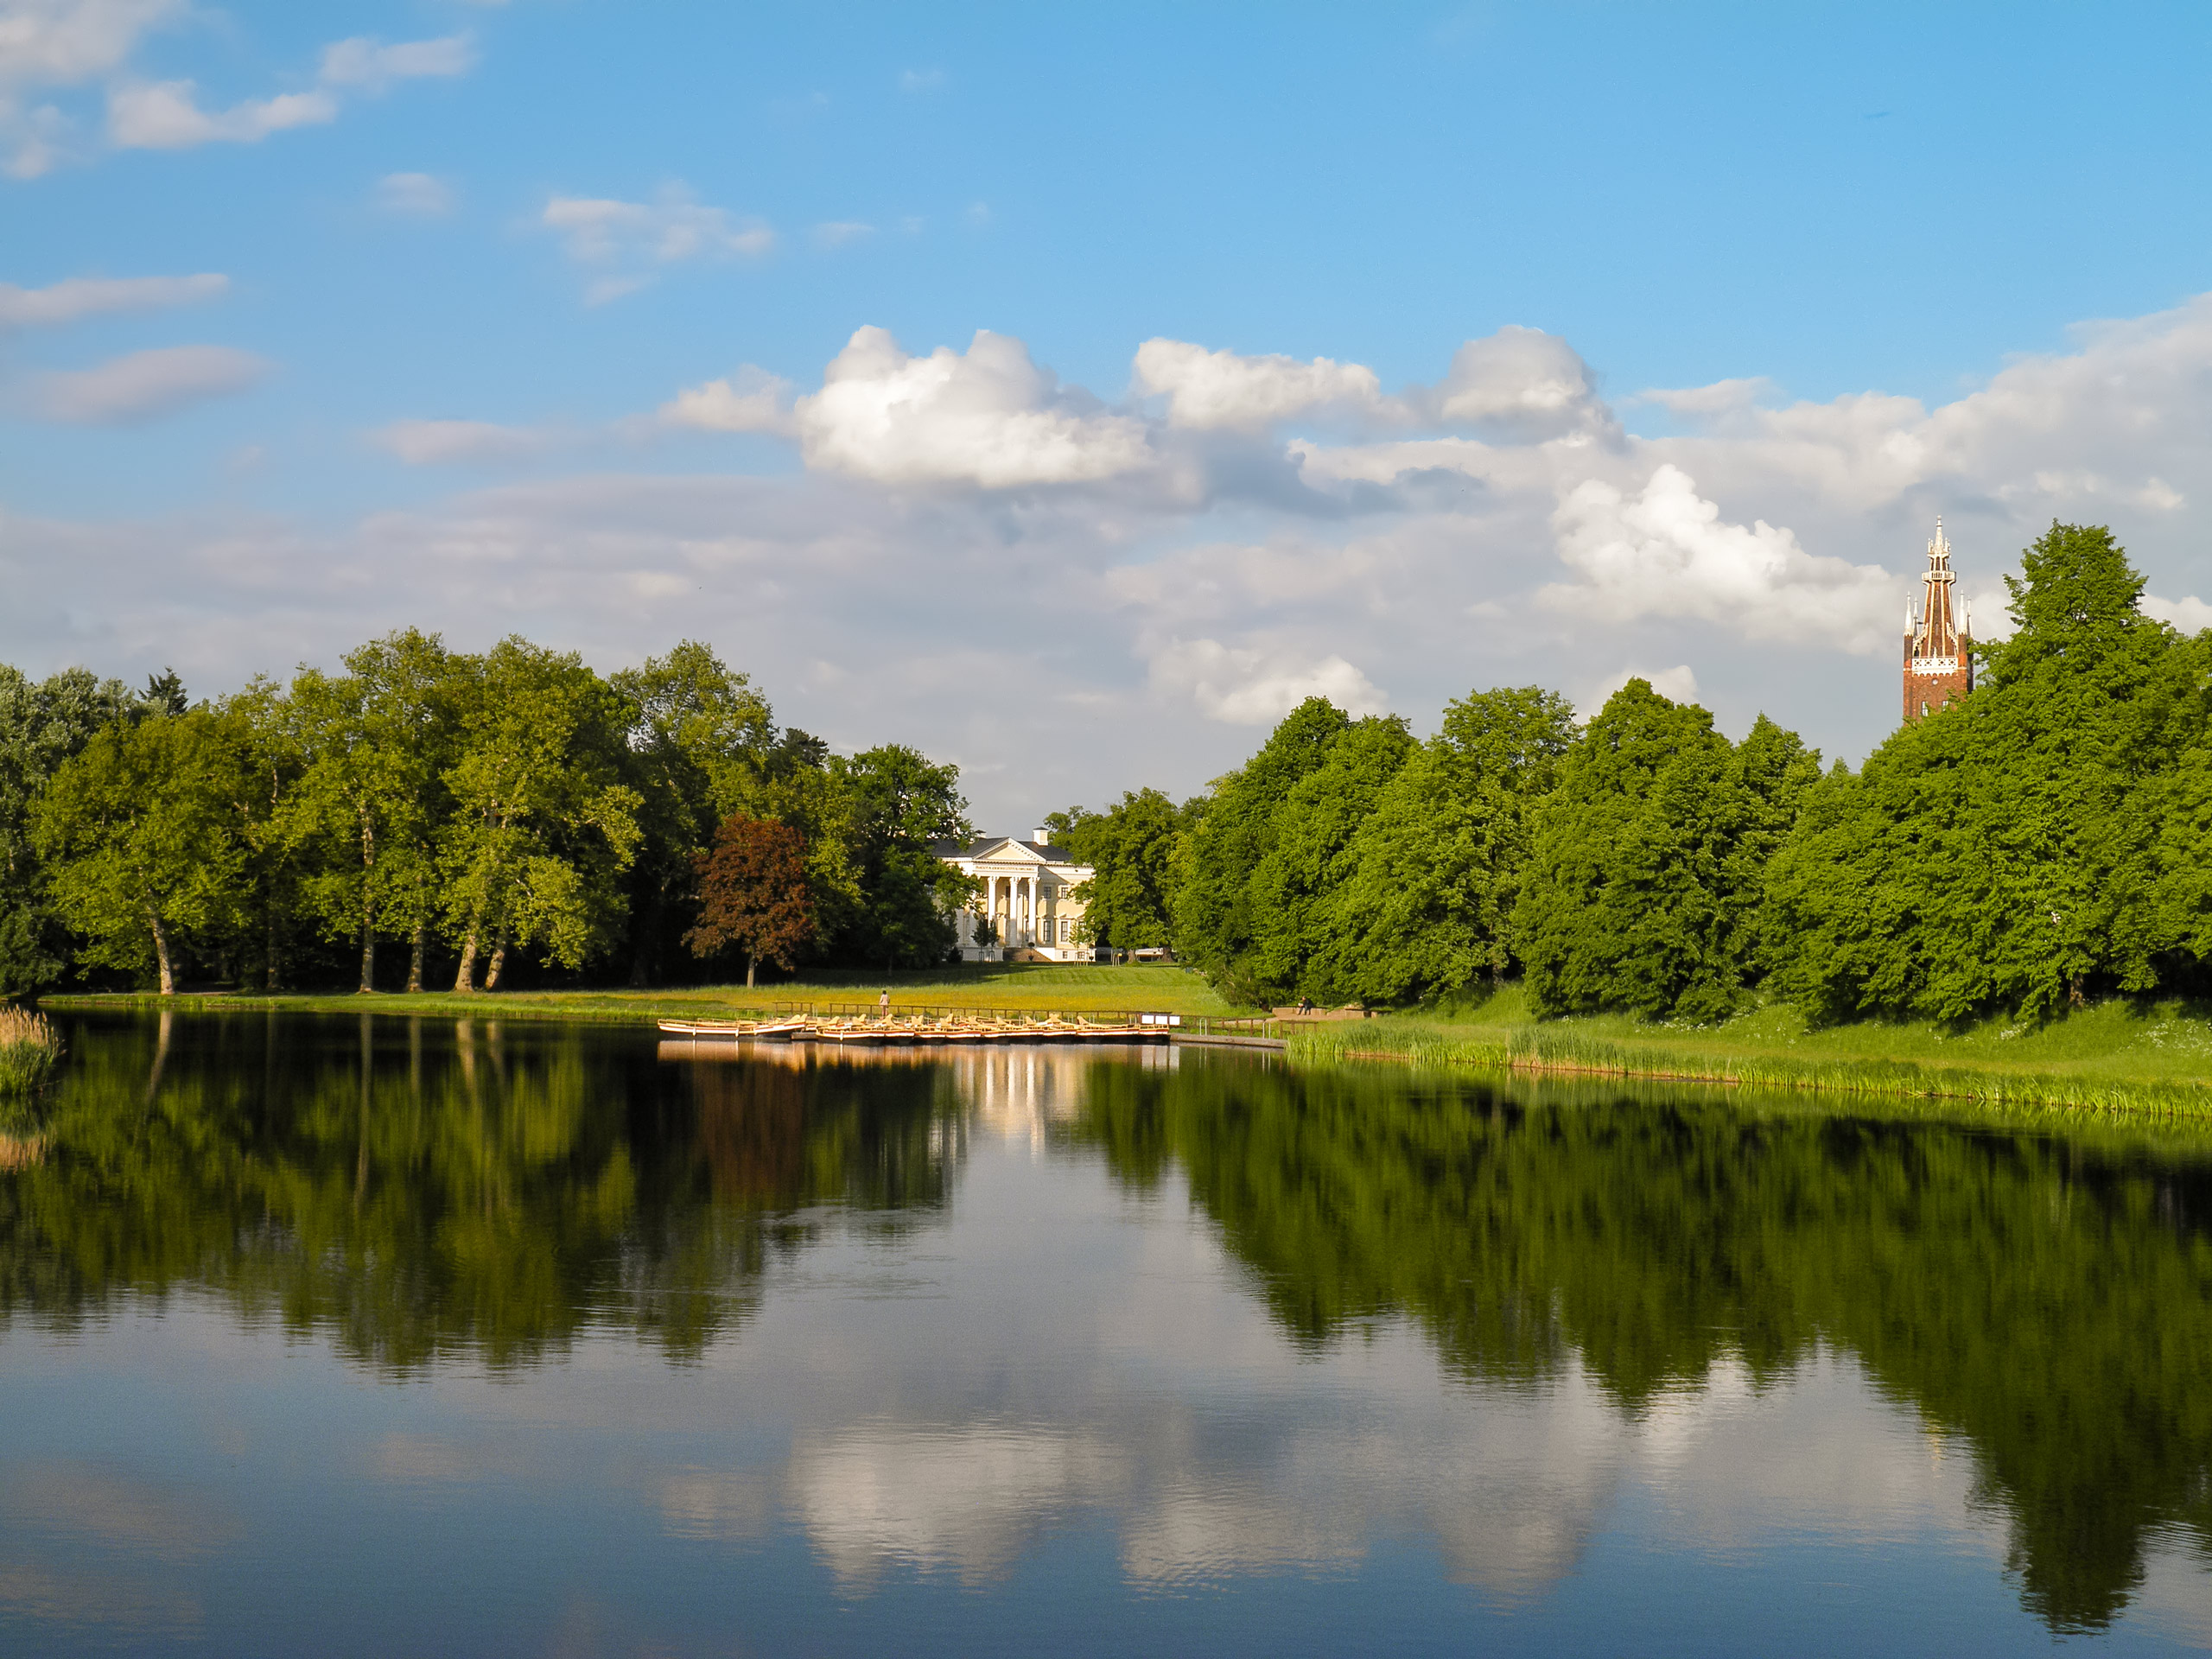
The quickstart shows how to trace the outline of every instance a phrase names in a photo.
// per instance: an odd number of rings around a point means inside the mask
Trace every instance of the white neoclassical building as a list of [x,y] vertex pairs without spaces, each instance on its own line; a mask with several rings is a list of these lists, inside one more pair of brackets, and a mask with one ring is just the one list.
[[[1092,868],[1072,861],[1065,849],[1051,844],[1048,830],[1038,829],[1027,841],[1001,836],[983,836],[972,842],[941,842],[935,849],[944,861],[985,884],[978,912],[963,911],[957,918],[963,961],[1001,960],[1020,952],[1034,958],[1064,962],[1091,961],[1093,947],[1077,943],[1084,905],[1071,895],[1073,888],[1092,878]],[[977,938],[979,914],[995,923],[995,942],[985,945]]]

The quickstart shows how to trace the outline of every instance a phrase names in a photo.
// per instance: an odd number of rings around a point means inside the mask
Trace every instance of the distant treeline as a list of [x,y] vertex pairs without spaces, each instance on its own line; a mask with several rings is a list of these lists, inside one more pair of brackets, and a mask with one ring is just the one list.
[[360,646],[334,675],[303,668],[287,686],[261,678],[234,696],[194,702],[171,674],[136,692],[79,668],[37,683],[0,665],[0,996],[72,984],[230,982],[257,989],[356,982],[361,987],[495,988],[521,964],[642,984],[702,972],[693,951],[750,938],[742,926],[700,926],[699,881],[720,830],[795,830],[804,852],[764,956],[875,966],[934,963],[954,948],[950,912],[969,896],[967,884],[933,855],[933,840],[970,833],[955,769],[897,745],[839,757],[803,730],[777,728],[767,700],[696,642],[611,677],[518,638],[473,656],[410,630]]
[[[1961,703],[1900,729],[1854,774],[1764,717],[1732,744],[1707,714],[1632,680],[1582,727],[1558,694],[1535,688],[1481,690],[1453,702],[1426,743],[1398,717],[1353,718],[1317,697],[1295,709],[1248,762],[1182,805],[1151,788],[1046,818],[1075,857],[1094,867],[1085,925],[1091,940],[1125,950],[1166,944],[1241,1000],[1401,1004],[1452,997],[1519,976],[1544,1014],[1610,1009],[1707,1022],[1762,996],[1790,999],[1818,1018],[2050,1014],[2104,994],[2212,991],[2212,635],[2183,636],[2139,613],[2143,583],[2107,530],[2057,525],[2024,553],[2009,639],[1979,648],[1980,685]],[[527,969],[642,984],[776,962],[919,968],[954,954],[953,912],[975,895],[931,843],[971,834],[956,768],[893,745],[846,757],[774,719],[763,695],[696,642],[609,677],[518,638],[473,656],[410,631],[362,645],[335,676],[313,671],[195,704],[169,675],[137,693],[77,669],[37,683],[0,666],[0,995],[76,982],[496,987]]]
[[1089,918],[1104,941],[1125,948],[1166,943],[1233,994],[1255,1001],[1394,1003],[1450,997],[1518,974],[1545,1014],[1606,1009],[1709,1022],[1762,995],[1789,999],[1820,1020],[1905,1015],[1949,1020],[2005,1010],[2039,1019],[2103,994],[2212,990],[2212,632],[2188,638],[2139,612],[2143,583],[2106,529],[2053,525],[2012,580],[2012,637],[1979,649],[1980,684],[1963,702],[1897,731],[1854,774],[1762,716],[1740,744],[1729,742],[1703,709],[1670,702],[1633,679],[1579,729],[1563,697],[1535,688],[1477,692],[1450,705],[1437,736],[1420,743],[1398,717],[1352,718],[1318,697],[1293,710],[1251,760],[1181,807],[1153,789],[1051,820],[1074,854],[1096,867]]

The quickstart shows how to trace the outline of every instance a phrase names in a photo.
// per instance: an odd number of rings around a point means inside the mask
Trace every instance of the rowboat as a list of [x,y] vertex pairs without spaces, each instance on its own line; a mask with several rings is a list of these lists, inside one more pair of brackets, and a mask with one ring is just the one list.
[[658,1022],[660,1030],[671,1035],[697,1038],[786,1039],[806,1029],[804,1021],[794,1020],[768,1022],[720,1021],[693,1021],[662,1020]]

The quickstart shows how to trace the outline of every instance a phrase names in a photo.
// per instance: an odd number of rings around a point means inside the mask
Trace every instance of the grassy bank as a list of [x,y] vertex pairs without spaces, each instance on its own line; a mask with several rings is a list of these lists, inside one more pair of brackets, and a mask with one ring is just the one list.
[[48,1080],[60,1059],[62,1044],[50,1020],[36,1012],[0,1006],[0,1098],[25,1096]]
[[1122,966],[991,964],[911,974],[830,974],[751,989],[737,986],[628,990],[508,991],[478,993],[255,995],[225,992],[164,997],[134,994],[48,996],[41,1004],[50,1010],[173,1008],[434,1015],[442,1017],[628,1020],[657,1018],[719,1019],[789,1005],[873,1008],[887,988],[894,1010],[947,1009],[1084,1013],[1142,1011],[1217,1015],[1237,1013],[1197,974],[1172,965]]
[[1387,1060],[1423,1067],[1472,1067],[1563,1076],[1610,1076],[1723,1083],[1920,1098],[1974,1100],[1992,1105],[2141,1109],[2212,1116],[2212,1025],[2203,1007],[2109,1001],[2044,1027],[1997,1019],[1956,1030],[1924,1024],[1864,1023],[1815,1030],[1792,1008],[1767,1007],[1712,1028],[1655,1025],[1624,1016],[1593,1016],[1536,1022],[1519,987],[1509,987],[1484,1001],[1454,1012],[1393,1015],[1299,1031],[1290,1038],[1290,1057],[1299,1061]]

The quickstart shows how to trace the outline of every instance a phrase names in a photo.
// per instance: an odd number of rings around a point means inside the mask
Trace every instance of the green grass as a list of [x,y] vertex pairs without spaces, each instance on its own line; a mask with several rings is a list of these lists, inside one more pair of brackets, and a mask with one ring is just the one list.
[[2212,1116],[2212,1025],[2203,1008],[2172,1002],[2107,1001],[2042,1027],[1997,1019],[1957,1029],[1922,1023],[1867,1022],[1812,1030],[1796,1009],[1760,1007],[1715,1027],[1675,1027],[1615,1014],[1535,1021],[1521,988],[1510,986],[1485,1001],[1461,1009],[1307,1028],[1291,1036],[1289,1053],[1296,1060],[1389,1059],[1414,1065],[1744,1084],[1908,1097],[1973,1100],[1988,1104],[2147,1110]]
[[610,1020],[727,1017],[743,1011],[800,1004],[873,1008],[887,985],[894,1010],[945,1009],[1081,1013],[1142,1011],[1217,1015],[1238,1013],[1194,972],[1171,965],[1127,966],[989,964],[918,973],[827,973],[748,990],[741,986],[624,990],[505,991],[474,994],[283,994],[209,993],[167,998],[140,994],[48,996],[41,1003],[50,1009],[175,1008],[430,1014],[446,1017]]

